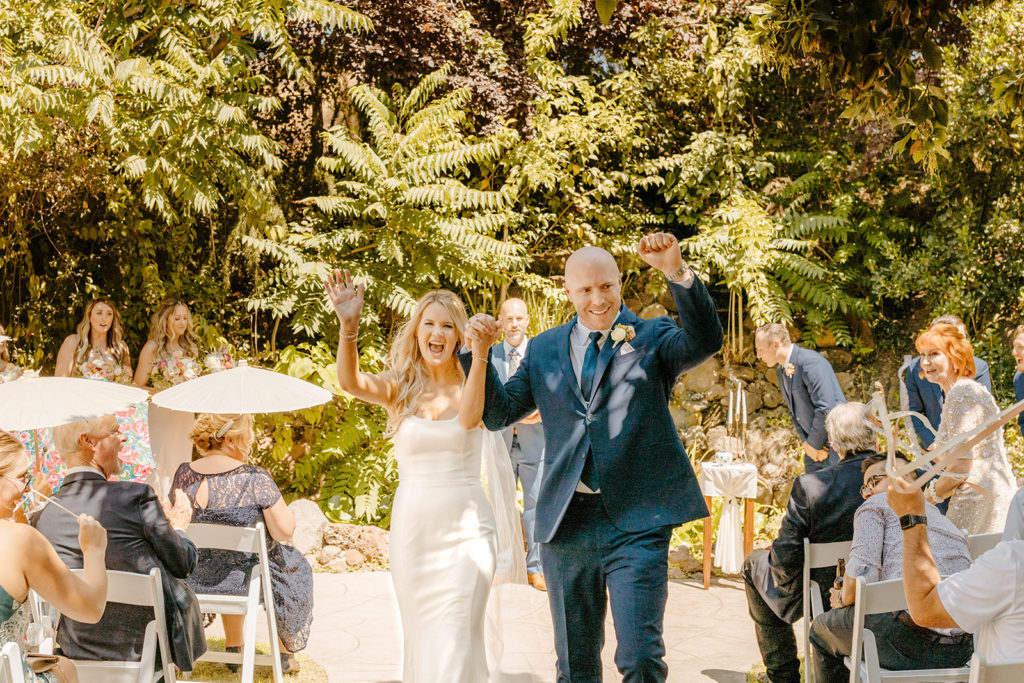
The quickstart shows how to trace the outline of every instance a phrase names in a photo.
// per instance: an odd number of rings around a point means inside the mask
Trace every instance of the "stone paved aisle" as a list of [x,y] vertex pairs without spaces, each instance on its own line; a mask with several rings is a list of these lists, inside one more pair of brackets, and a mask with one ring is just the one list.
[[[306,654],[324,666],[332,683],[382,683],[400,680],[401,654],[400,624],[389,575],[384,572],[315,575],[315,621]],[[666,626],[667,659],[672,683],[707,682],[742,683],[749,668],[760,659],[748,613],[741,579],[714,579],[711,591],[703,591],[698,580],[670,581]],[[510,586],[501,607],[506,637],[501,683],[550,683],[555,680],[552,629],[545,595],[529,587]],[[621,681],[613,664],[614,634],[609,618],[604,653],[605,681]]]

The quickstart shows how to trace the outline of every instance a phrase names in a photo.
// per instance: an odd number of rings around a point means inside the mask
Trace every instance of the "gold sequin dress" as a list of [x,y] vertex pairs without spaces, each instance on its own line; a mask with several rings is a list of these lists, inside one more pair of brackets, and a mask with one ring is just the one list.
[[[947,518],[969,534],[1002,532],[1010,502],[1017,488],[1006,454],[1001,428],[971,449],[973,461],[967,483],[955,490],[950,499]],[[968,432],[995,417],[1000,411],[991,394],[973,379],[959,378],[945,398],[936,443],[942,444],[963,433]],[[989,493],[991,497],[984,495],[979,488]]]

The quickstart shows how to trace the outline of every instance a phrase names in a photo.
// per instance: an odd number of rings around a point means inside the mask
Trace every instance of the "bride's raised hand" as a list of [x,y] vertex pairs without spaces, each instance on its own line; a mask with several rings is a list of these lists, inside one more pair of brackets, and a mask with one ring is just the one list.
[[350,272],[346,269],[343,274],[340,270],[335,269],[324,282],[325,289],[330,304],[338,318],[343,330],[352,330],[358,327],[364,303],[364,285],[354,285]]

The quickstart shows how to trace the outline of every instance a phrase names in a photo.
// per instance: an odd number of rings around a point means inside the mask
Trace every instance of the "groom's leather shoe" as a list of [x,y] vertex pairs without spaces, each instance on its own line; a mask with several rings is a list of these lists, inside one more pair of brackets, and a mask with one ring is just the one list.
[[540,591],[546,591],[546,584],[543,573],[535,573],[533,574],[528,574],[528,583],[534,588]]

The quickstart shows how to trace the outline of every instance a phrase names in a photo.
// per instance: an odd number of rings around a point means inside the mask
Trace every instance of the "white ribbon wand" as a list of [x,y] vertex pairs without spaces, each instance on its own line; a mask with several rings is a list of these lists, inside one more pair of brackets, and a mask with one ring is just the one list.
[[29,496],[37,496],[40,498],[73,516],[77,521],[79,515],[71,511],[55,500],[34,489],[29,489]]
[[[919,417],[925,425],[931,427],[926,417],[913,411],[902,411],[889,415],[882,392],[877,391],[870,404],[873,416],[877,414],[880,424],[872,424],[870,428],[886,437],[887,449],[886,473],[893,477],[901,477],[918,469],[925,469],[924,473],[913,482],[921,489],[932,478],[944,474],[949,477],[965,479],[967,475],[945,472],[957,459],[970,458],[969,451],[1024,411],[1024,400],[1013,405],[986,422],[967,432],[963,433],[936,447],[921,464],[922,455],[919,445],[913,441],[904,441],[894,432],[892,422],[896,420]],[[895,460],[897,445],[914,455],[908,465],[897,467]]]

